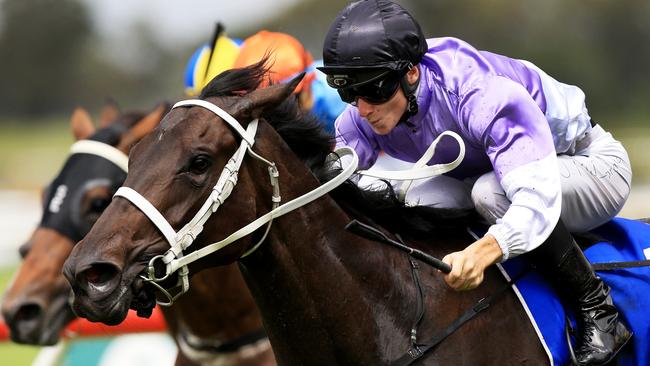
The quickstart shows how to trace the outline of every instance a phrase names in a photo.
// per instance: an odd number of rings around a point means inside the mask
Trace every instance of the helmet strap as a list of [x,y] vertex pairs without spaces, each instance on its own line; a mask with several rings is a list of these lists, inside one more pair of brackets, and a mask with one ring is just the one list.
[[[407,100],[407,107],[405,111],[400,120],[400,122],[405,121],[410,117],[417,114],[419,110],[417,100],[416,92],[418,88],[420,81],[420,75],[414,84],[409,84],[407,74],[405,74],[400,81],[400,86],[402,89]],[[409,70],[413,67],[418,67],[416,66],[411,66]]]

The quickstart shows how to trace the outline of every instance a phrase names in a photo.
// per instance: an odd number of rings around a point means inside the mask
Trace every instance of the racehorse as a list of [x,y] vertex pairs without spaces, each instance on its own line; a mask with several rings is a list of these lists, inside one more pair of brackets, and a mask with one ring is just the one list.
[[[11,330],[11,338],[18,343],[50,345],[58,341],[62,330],[75,316],[68,303],[70,287],[61,273],[62,266],[77,240],[84,236],[109,203],[114,192],[123,182],[127,173],[101,156],[72,154],[47,190],[55,190],[65,185],[65,194],[70,203],[57,202],[61,217],[57,219],[46,215],[27,243],[19,249],[24,260],[11,286],[6,292],[2,307],[4,317]],[[172,308],[162,308],[167,324],[180,349],[176,365],[193,365],[219,361],[234,365],[274,365],[275,361],[269,344],[261,328],[260,316],[237,268],[232,265],[207,271],[192,278],[193,289],[187,298],[180,299]],[[72,114],[71,127],[76,141],[94,141],[116,147],[126,161],[126,156],[133,145],[159,123],[167,107],[162,105],[146,116],[141,113],[121,113],[115,104],[107,103],[103,110],[99,129],[95,130],[94,124],[86,111],[79,108]],[[45,211],[53,209],[53,195],[45,192]],[[211,311],[197,313],[195,306]],[[104,151],[111,151],[111,147],[103,146]]]
[[[476,290],[456,293],[448,288],[438,271],[414,262],[403,252],[343,230],[352,218],[383,227],[384,232],[397,232],[413,245],[437,256],[463,248],[472,240],[465,228],[466,219],[458,211],[402,206],[391,191],[364,192],[349,180],[329,194],[273,220],[267,236],[262,228],[189,265],[189,270],[232,263],[262,240],[259,248],[238,262],[261,313],[279,365],[383,365],[397,360],[410,348],[412,335],[420,342],[443,330],[468,309],[506,283],[495,267],[487,271],[484,283]],[[288,98],[300,79],[262,89],[254,90],[264,76],[264,64],[228,71],[213,80],[199,96],[204,105],[174,108],[151,134],[146,137],[132,150],[130,170],[124,186],[144,196],[175,231],[189,221],[206,200],[223,192],[212,192],[225,166],[230,172],[240,143],[253,139],[247,128],[258,122],[253,148],[256,159],[246,157],[238,170],[230,196],[203,225],[203,230],[183,255],[188,257],[272,210],[280,196],[273,190],[278,186],[283,203],[318,188],[334,171],[328,159],[332,142],[313,119],[300,113],[294,101]],[[74,290],[73,309],[89,319],[110,323],[120,322],[133,300],[151,288],[133,285],[141,281],[143,270],[164,271],[155,258],[169,250],[168,235],[122,195],[113,200],[91,231],[74,249],[63,269]],[[484,312],[455,331],[424,357],[424,365],[472,365],[549,364],[549,359],[515,294],[507,290]],[[216,117],[212,106],[217,106],[243,125],[239,129],[222,113]],[[279,186],[269,184],[269,166],[277,168]],[[424,309],[420,322],[418,308]]]

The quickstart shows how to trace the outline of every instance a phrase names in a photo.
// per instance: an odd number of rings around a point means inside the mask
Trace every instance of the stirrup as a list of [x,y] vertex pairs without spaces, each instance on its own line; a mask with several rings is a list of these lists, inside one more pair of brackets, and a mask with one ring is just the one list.
[[[565,338],[568,348],[570,365],[576,366],[580,366],[577,360],[571,337],[576,337],[577,329],[572,327],[570,319],[566,313],[565,316]],[[612,350],[612,357],[604,364],[609,364],[613,362],[634,335],[633,331],[626,327],[629,333],[629,336],[617,350]]]

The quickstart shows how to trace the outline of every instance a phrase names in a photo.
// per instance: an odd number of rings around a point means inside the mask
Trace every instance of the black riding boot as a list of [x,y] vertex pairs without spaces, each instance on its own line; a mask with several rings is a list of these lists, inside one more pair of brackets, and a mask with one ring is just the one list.
[[575,354],[578,365],[602,365],[612,360],[630,338],[632,334],[619,317],[619,313],[612,301],[610,294],[610,288],[595,274],[586,258],[561,220],[549,237],[542,245],[531,252],[530,256],[538,269],[548,278],[556,289],[575,312],[578,328],[578,334],[576,340]]

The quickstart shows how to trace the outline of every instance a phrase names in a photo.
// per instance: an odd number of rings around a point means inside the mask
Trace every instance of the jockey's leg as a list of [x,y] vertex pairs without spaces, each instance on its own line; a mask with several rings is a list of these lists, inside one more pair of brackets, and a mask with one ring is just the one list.
[[408,190],[405,201],[408,206],[426,206],[442,208],[472,209],[474,205],[471,199],[471,181],[462,181],[451,177],[443,176],[437,176],[432,178],[427,179],[420,183],[414,183],[413,187]]
[[526,254],[549,280],[568,303],[574,309],[578,325],[576,356],[579,365],[602,365],[610,361],[630,338],[632,334],[622,321],[610,295],[610,289],[593,271],[590,264],[585,257],[560,219],[557,225],[547,240],[532,252]]
[[561,216],[570,232],[584,232],[603,224],[618,214],[623,207],[631,191],[632,177],[631,165],[626,151],[621,144],[599,126],[595,126],[588,135],[577,143],[575,155],[558,155],[558,165],[560,174],[562,191],[562,211]]
[[[571,232],[585,232],[605,223],[616,215],[622,208],[630,193],[632,173],[628,156],[622,145],[600,127],[596,125],[587,136],[579,141],[576,147],[575,155],[558,155],[558,165],[561,179],[562,199],[561,218]],[[511,204],[493,171],[480,176],[472,188],[471,196],[477,212],[491,224],[503,216]]]
[[[558,164],[561,177],[562,205],[560,221],[548,239],[530,254],[541,269],[576,309],[580,323],[577,357],[581,365],[599,365],[616,353],[631,335],[618,319],[618,313],[609,295],[609,288],[594,273],[591,267],[568,231],[584,232],[602,224],[615,216],[622,208],[630,192],[632,174],[628,157],[622,145],[600,127],[596,126],[576,144],[575,155],[558,155]],[[472,199],[476,209],[488,222],[493,223],[505,214],[510,204],[494,173],[490,172],[480,177],[472,188]]]

